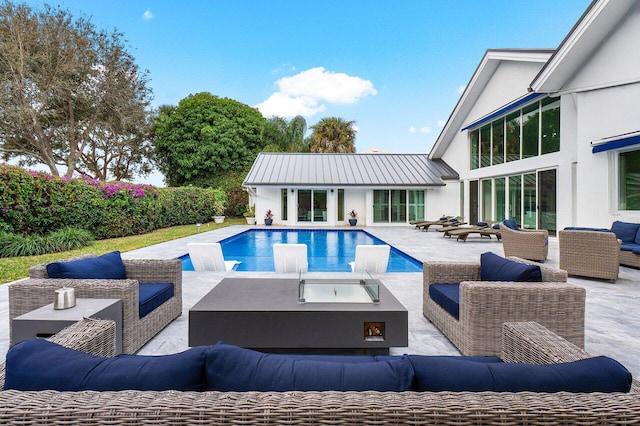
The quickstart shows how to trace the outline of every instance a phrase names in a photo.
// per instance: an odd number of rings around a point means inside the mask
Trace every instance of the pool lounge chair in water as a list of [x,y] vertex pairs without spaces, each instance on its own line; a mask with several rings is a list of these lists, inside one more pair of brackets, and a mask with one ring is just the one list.
[[225,261],[220,243],[188,243],[187,246],[188,252],[195,271],[213,271],[222,272],[234,270],[241,262],[234,260]]
[[389,245],[356,245],[355,260],[356,261],[348,263],[351,267],[352,272],[361,272],[366,271],[372,273],[383,273],[387,271],[388,261],[389,261],[390,247]]
[[274,264],[276,272],[308,272],[307,244],[283,244],[277,243],[273,244]]

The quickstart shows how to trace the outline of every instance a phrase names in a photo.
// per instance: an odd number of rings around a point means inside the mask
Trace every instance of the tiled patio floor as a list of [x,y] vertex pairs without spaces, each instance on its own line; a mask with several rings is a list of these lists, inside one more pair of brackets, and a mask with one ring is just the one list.
[[[616,359],[628,368],[636,377],[640,377],[640,271],[621,266],[619,279],[615,283],[570,277],[569,281],[587,289],[586,322],[586,350],[595,355],[606,355]],[[459,260],[478,261],[481,253],[492,251],[503,256],[502,244],[494,239],[471,237],[464,243],[442,237],[442,233],[417,231],[412,227],[368,227],[367,231],[419,260]],[[389,273],[379,277],[409,311],[409,346],[405,348],[392,348],[392,354],[412,353],[423,354],[458,355],[458,351],[422,314],[422,273]],[[271,277],[279,274],[266,272],[231,272],[227,273],[197,272],[183,272],[183,314],[141,349],[140,354],[165,354],[187,349],[188,310],[225,276],[242,276]],[[190,241],[214,242],[247,229],[247,226],[233,226],[212,231],[204,230],[197,235],[125,253],[123,258],[174,258],[186,253],[186,243]],[[0,287],[0,357],[4,358],[8,345],[8,317],[7,284]],[[551,237],[547,265],[558,267],[558,240]]]

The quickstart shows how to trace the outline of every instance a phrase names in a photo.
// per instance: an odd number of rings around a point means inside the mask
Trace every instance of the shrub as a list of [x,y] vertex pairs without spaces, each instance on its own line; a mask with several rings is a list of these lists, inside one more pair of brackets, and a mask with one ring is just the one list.
[[67,251],[77,249],[86,246],[93,240],[93,236],[88,231],[72,228],[64,228],[45,235],[26,235],[7,233],[0,233],[0,257],[11,257],[40,255],[48,253]]
[[227,192],[228,202],[226,215],[230,217],[242,217],[244,212],[246,211],[246,206],[248,203],[248,193],[242,189],[243,188],[238,187]]

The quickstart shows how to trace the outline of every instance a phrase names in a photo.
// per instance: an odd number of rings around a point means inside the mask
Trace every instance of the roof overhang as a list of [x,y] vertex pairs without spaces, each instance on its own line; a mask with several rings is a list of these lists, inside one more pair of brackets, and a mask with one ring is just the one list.
[[530,85],[530,90],[537,93],[553,93],[561,91],[565,85],[572,78],[617,25],[629,12],[633,7],[639,7],[637,0],[594,0],[562,42],[554,54],[540,71]]

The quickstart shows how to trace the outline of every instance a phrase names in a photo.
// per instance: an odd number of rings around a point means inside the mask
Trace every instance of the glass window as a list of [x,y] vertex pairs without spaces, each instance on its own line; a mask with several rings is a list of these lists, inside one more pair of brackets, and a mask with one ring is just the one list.
[[492,179],[482,180],[482,187],[481,185],[482,191],[482,220],[492,220]]
[[549,233],[549,235],[554,236],[556,235],[556,188],[557,174],[555,169],[551,169],[538,172],[538,202],[539,208],[538,229],[546,229]]
[[487,125],[480,129],[480,151],[481,167],[486,167],[491,165],[491,126]]
[[417,221],[424,220],[425,202],[425,192],[422,190],[408,190],[409,196],[409,221]]
[[389,223],[389,190],[374,190],[373,210],[374,216],[373,221],[376,223]]
[[506,195],[505,191],[506,179],[503,177],[494,179],[495,195],[495,207],[494,211],[495,217],[495,221],[499,222],[505,220],[506,204]]
[[338,189],[337,215],[338,221],[344,221],[344,215],[345,211],[344,204],[344,189]]
[[307,190],[300,189],[298,192],[298,222],[311,222],[312,218],[311,199],[311,190]]
[[407,210],[406,190],[391,190],[391,223],[404,223],[408,220],[406,218]]
[[523,228],[530,229],[536,229],[537,225],[537,213],[536,204],[537,206],[536,191],[537,187],[536,182],[536,174],[534,173],[523,175],[523,209],[524,213]]
[[500,164],[504,163],[504,138],[505,134],[504,129],[504,118],[492,123],[492,164]]
[[518,224],[522,224],[522,177],[519,175],[515,176],[510,176],[508,182],[509,180],[509,218],[515,219]]
[[506,116],[506,160],[509,161],[520,160],[520,111]]
[[619,154],[619,191],[618,210],[640,210],[640,150],[625,152]]
[[479,129],[470,132],[470,169],[477,169],[479,166]]
[[560,100],[557,98],[547,98],[542,101],[541,116],[541,153],[543,154],[560,151]]
[[313,222],[327,222],[327,190],[313,190]]
[[283,221],[289,220],[288,219],[288,193],[287,188],[283,188],[282,190],[281,188],[281,216]]
[[522,136],[523,140],[522,153],[522,157],[525,158],[533,157],[538,155],[539,127],[539,103],[535,103],[523,109],[522,122]]

